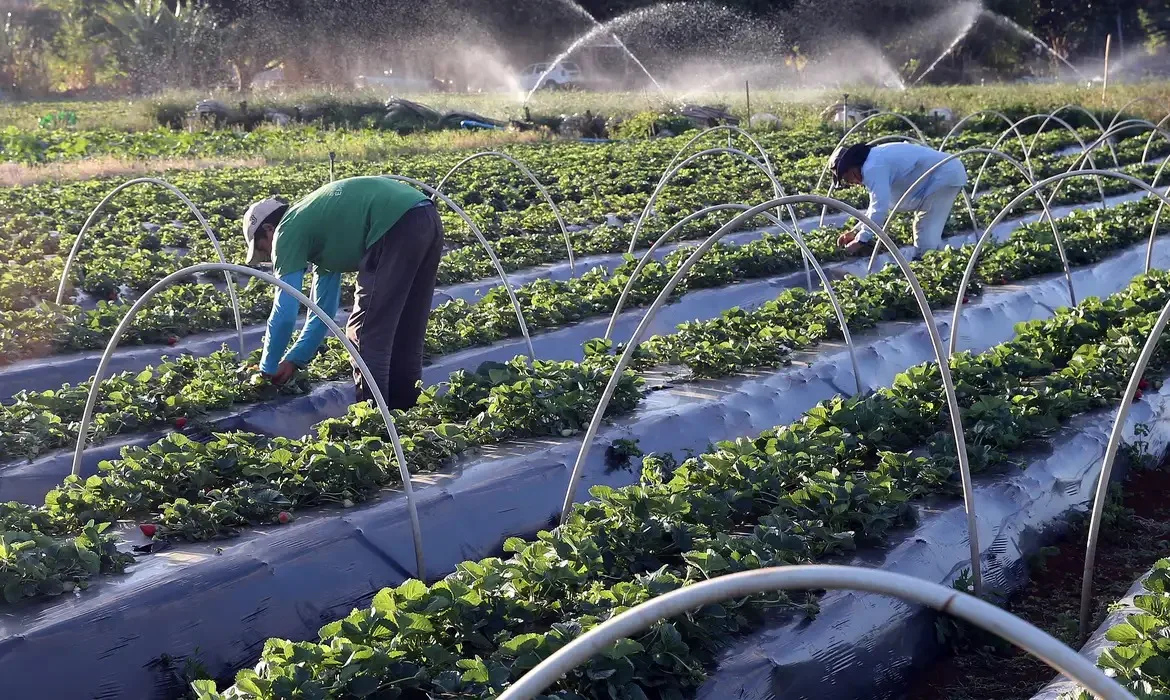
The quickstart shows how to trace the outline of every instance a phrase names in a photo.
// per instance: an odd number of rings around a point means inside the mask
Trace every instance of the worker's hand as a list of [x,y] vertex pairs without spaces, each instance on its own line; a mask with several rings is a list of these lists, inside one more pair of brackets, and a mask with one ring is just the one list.
[[297,371],[297,366],[291,362],[286,360],[281,362],[276,372],[269,377],[273,384],[280,386],[284,384],[293,378]]
[[859,234],[859,231],[855,230],[851,230],[841,234],[837,240],[837,245],[843,248],[852,244]]

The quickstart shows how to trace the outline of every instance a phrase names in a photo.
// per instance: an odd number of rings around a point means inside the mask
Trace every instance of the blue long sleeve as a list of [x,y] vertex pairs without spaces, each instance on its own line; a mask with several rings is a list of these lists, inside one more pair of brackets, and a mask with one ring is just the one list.
[[[268,319],[260,367],[261,373],[270,374],[275,373],[293,334],[299,313],[300,303],[291,295],[278,288],[274,299],[272,310]],[[305,271],[303,269],[290,272],[280,278],[295,289],[302,289]]]
[[[325,323],[314,314],[310,314],[307,321],[292,349],[286,354],[285,359],[302,368],[308,365],[329,331]],[[332,318],[338,311],[340,299],[341,273],[323,273],[318,271],[315,276],[312,299],[322,310]]]

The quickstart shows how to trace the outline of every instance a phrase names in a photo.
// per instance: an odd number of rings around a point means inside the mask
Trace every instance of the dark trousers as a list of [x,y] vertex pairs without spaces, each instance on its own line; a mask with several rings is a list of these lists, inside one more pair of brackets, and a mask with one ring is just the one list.
[[[421,378],[425,335],[444,241],[442,224],[435,206],[428,205],[409,209],[387,233],[365,252],[358,272],[354,306],[346,328],[347,335],[357,348],[391,409],[406,409],[415,405],[420,393],[416,385]],[[356,366],[354,373],[358,401],[372,400],[373,396]]]

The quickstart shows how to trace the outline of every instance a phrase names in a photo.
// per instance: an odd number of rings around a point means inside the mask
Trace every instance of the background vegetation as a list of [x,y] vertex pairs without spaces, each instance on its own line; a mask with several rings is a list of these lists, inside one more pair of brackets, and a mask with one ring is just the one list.
[[[481,54],[464,51],[469,46],[483,46],[517,64],[544,59],[563,47],[566,38],[549,28],[588,22],[570,0],[439,0],[434,2],[349,0],[0,0],[0,11],[10,9],[0,39],[0,85],[10,94],[23,97],[62,94],[142,95],[163,89],[249,88],[258,73],[279,65],[288,84],[350,85],[360,61],[371,58],[414,75],[445,78],[444,87],[463,92],[472,71],[482,68]],[[919,66],[912,48],[921,39],[937,40],[938,28],[923,20],[957,6],[947,0],[726,0],[726,4],[777,30],[791,59],[814,54],[830,41],[853,36],[877,43],[906,74]],[[1006,16],[1051,45],[1059,55],[1071,59],[1101,55],[1106,36],[1112,34],[1115,48],[1134,56],[1165,57],[1170,29],[1170,8],[1164,0],[988,0],[985,8]],[[963,69],[974,61],[994,69],[996,77],[1016,77],[1025,71],[1033,47],[1015,37],[963,44],[947,62],[955,69],[940,71],[933,79],[952,81],[984,75]],[[579,6],[601,20],[653,4],[650,0],[581,0]]]

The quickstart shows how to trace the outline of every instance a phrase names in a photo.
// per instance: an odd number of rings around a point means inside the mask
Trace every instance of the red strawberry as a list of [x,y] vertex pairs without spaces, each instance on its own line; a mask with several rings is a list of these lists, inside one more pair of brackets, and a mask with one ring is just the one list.
[[156,535],[158,527],[154,524],[149,523],[139,524],[139,528],[143,535],[147,537],[152,538]]
[[166,342],[170,346],[176,345],[179,339],[177,336],[172,335],[168,337]]
[[188,421],[187,417],[181,416],[176,418],[174,422],[175,428],[179,430],[183,430],[187,425]]
[[118,296],[117,291],[110,291],[107,297],[109,301],[112,301],[117,300]]
[[1136,401],[1141,399],[1143,395],[1143,391],[1139,388],[1135,393],[1134,398],[1135,403]]
[[969,303],[969,297],[964,296],[962,300],[962,303],[965,304]]
[[1000,285],[1004,285],[1008,284],[1008,282],[1007,278],[1002,278],[998,281]]
[[1144,377],[1139,382],[1138,386],[1140,391],[1146,391],[1149,387],[1149,382]]
[[293,519],[290,513],[286,511],[281,511],[278,516],[278,521],[282,524],[287,524]]

